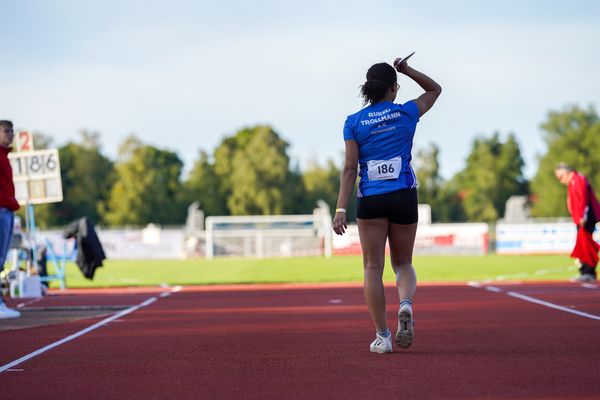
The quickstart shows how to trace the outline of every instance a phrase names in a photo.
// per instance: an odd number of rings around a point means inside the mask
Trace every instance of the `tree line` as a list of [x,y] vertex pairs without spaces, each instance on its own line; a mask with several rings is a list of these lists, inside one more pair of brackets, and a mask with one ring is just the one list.
[[[198,200],[206,215],[255,215],[312,213],[318,199],[323,199],[333,209],[337,200],[341,163],[330,159],[322,165],[313,160],[302,171],[291,163],[288,153],[289,144],[268,125],[259,125],[245,128],[222,140],[212,154],[201,149],[187,176],[183,177],[183,162],[175,152],[149,145],[132,134],[121,143],[116,159],[112,160],[102,153],[99,134],[83,131],[78,139],[59,147],[64,202],[36,206],[36,222],[42,227],[62,226],[81,216],[88,216],[93,222],[106,226],[141,226],[151,223],[163,225],[184,224],[188,204]],[[419,202],[431,204],[433,222],[457,222],[468,221],[493,222],[503,216],[506,200],[513,195],[526,195],[531,201],[531,215],[538,217],[566,216],[565,189],[554,179],[553,168],[560,161],[567,162],[588,176],[594,187],[600,188],[600,122],[594,107],[583,108],[572,106],[559,111],[551,111],[541,126],[547,148],[544,154],[538,156],[538,170],[530,182],[523,175],[524,163],[519,145],[513,133],[503,140],[498,132],[473,138],[463,169],[449,179],[443,179],[439,159],[441,149],[433,143],[415,152],[413,162],[418,180]],[[45,148],[52,145],[52,138],[35,133],[36,148]],[[349,208],[351,221],[355,218],[352,203]]]

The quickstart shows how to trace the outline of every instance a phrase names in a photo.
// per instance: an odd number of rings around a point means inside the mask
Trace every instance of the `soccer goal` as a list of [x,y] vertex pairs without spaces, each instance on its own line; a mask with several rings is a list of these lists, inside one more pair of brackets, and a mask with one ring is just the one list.
[[205,252],[206,258],[211,259],[217,256],[265,258],[270,257],[286,257],[323,255],[330,258],[332,254],[332,238],[331,217],[328,209],[319,206],[313,214],[301,215],[234,216],[217,216],[207,217],[205,223]]

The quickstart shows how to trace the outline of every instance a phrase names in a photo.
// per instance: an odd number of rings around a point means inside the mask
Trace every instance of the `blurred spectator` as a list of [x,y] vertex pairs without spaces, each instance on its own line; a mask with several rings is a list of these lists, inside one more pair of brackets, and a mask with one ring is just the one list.
[[597,278],[596,267],[599,261],[598,252],[600,249],[600,245],[595,242],[592,235],[595,229],[596,222],[600,216],[600,205],[592,188],[586,177],[565,163],[559,163],[555,169],[555,175],[559,182],[567,186],[567,205],[573,221],[577,227],[577,237],[575,246],[573,251],[570,256],[577,259],[580,265],[580,276],[575,279],[580,282],[595,282]]
[[[15,197],[15,193],[12,168],[7,154],[12,150],[11,146],[14,136],[12,121],[0,120],[0,272],[4,270],[4,265],[10,245],[12,237],[14,221],[14,212],[20,207]],[[0,295],[0,319],[20,317],[20,313],[7,307]]]

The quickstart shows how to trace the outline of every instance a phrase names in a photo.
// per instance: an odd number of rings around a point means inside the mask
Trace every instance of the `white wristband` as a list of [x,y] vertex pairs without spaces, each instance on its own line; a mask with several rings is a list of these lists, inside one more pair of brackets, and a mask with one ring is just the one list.
[[338,213],[346,213],[346,209],[344,208],[336,208],[335,212]]

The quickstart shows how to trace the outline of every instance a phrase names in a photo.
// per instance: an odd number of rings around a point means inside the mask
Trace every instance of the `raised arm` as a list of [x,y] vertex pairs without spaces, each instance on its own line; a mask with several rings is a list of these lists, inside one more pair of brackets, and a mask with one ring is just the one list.
[[394,61],[394,66],[398,72],[407,76],[414,80],[425,92],[416,99],[414,100],[418,107],[421,116],[427,112],[434,104],[441,93],[442,89],[440,85],[428,76],[407,65],[407,62],[399,58]]

